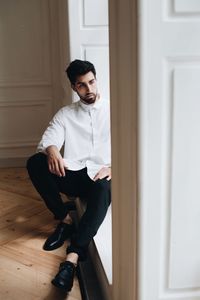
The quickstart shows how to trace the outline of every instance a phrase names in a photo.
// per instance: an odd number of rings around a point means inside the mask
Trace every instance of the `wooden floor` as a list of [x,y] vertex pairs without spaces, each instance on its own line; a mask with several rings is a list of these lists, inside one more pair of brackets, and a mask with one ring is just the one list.
[[8,169],[0,169],[0,299],[5,300],[57,300],[67,299],[70,300],[78,300],[82,299],[77,278],[75,278],[74,285],[72,291],[67,295],[52,285],[51,280],[57,272],[59,264],[64,260],[66,245],[56,250],[49,252],[42,250],[42,246],[45,240],[53,229],[56,223],[33,188],[28,177],[26,170],[22,168],[10,168]]

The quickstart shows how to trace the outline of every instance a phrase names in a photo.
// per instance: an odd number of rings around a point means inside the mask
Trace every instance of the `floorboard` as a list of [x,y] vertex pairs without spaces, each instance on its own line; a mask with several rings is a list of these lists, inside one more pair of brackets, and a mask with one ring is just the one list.
[[57,272],[59,264],[65,259],[65,251],[67,244],[56,250],[49,252],[42,250],[43,243],[48,236],[53,230],[56,225],[56,223],[33,187],[24,168],[2,168],[0,171],[0,299],[7,300],[62,300],[66,299],[71,300],[82,300],[81,296],[79,284],[76,276],[73,288],[71,292],[67,294],[54,287],[51,283],[52,279]]

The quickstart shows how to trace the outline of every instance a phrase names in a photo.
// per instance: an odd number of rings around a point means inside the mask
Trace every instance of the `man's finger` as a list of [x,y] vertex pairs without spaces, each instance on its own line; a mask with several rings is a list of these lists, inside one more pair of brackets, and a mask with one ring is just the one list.
[[52,167],[50,163],[48,163],[48,167],[50,172],[52,172]]
[[61,176],[65,176],[65,169],[63,164],[60,160],[59,162],[59,167],[61,175]]
[[49,171],[52,173],[56,172],[55,171],[53,162],[51,162],[53,161],[49,162]]
[[93,179],[95,182],[98,178],[99,180],[99,173],[97,173]]
[[59,167],[59,163],[56,161],[54,161],[54,172],[57,176],[61,176],[61,173]]

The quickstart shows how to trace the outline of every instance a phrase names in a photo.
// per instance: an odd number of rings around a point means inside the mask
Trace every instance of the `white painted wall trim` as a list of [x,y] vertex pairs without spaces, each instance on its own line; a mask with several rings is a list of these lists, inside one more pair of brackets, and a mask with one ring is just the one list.
[[139,134],[138,143],[138,164],[139,176],[140,178],[139,183],[138,192],[140,199],[138,206],[138,272],[138,288],[137,286],[138,294],[138,299],[145,299],[144,293],[144,280],[146,272],[144,257],[144,251],[146,244],[144,232],[145,227],[146,213],[145,204],[143,200],[144,197],[147,192],[146,177],[147,177],[146,170],[148,155],[147,151],[148,147],[148,140],[146,134],[148,130],[148,123],[143,121],[148,119],[148,106],[145,101],[148,97],[148,89],[147,84],[148,80],[147,76],[148,56],[148,37],[146,29],[148,25],[147,24],[147,6],[145,5],[145,1],[138,1],[138,38],[139,36],[138,44],[138,48],[140,54],[138,58],[138,79],[139,77],[138,86],[138,136]]
[[137,14],[137,0],[110,0],[110,60],[111,82],[111,114],[112,136],[112,205],[113,241],[113,276],[112,299],[116,300],[120,299],[133,300],[137,299],[137,215],[138,197],[137,193],[138,185],[137,162],[138,146],[138,122],[137,118],[138,94],[138,78],[137,61],[138,57]]

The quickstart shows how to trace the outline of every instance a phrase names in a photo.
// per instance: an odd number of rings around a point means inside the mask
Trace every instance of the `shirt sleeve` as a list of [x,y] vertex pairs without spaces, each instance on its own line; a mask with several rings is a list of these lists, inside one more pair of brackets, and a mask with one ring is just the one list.
[[63,112],[61,108],[56,114],[49,124],[42,137],[40,142],[39,143],[37,148],[37,152],[45,152],[45,151],[48,146],[54,145],[58,148],[59,152],[64,143],[65,137],[65,128],[63,120]]

